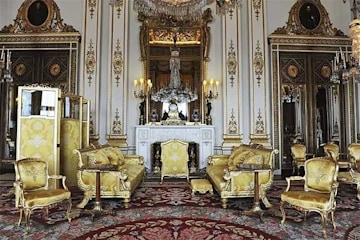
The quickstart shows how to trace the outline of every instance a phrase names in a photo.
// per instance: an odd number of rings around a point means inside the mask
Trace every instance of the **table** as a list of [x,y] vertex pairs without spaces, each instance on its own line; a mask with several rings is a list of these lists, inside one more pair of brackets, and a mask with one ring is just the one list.
[[239,169],[239,170],[253,172],[254,174],[254,204],[251,210],[245,211],[243,211],[243,215],[251,216],[255,215],[260,217],[261,221],[263,221],[264,210],[262,210],[260,206],[259,191],[259,173],[262,172],[269,172],[273,170],[267,165],[244,164],[240,164]]
[[92,172],[96,174],[95,191],[95,203],[93,209],[88,210],[86,209],[85,208],[84,213],[93,215],[92,216],[92,221],[96,217],[108,214],[115,215],[115,210],[111,210],[111,209],[107,210],[102,208],[101,203],[101,194],[100,190],[101,182],[100,173],[104,172],[117,171],[116,166],[112,165],[100,165],[102,166],[84,167],[79,168],[80,171]]

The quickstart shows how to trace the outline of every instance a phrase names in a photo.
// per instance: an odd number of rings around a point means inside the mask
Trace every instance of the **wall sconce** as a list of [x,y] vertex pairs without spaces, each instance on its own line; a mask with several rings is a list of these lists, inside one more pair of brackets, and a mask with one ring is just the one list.
[[209,100],[216,99],[217,99],[218,95],[219,95],[218,91],[219,81],[214,81],[214,79],[209,79],[211,80],[204,80],[203,83],[204,97]]
[[149,79],[145,82],[143,78],[138,79],[140,80],[134,80],[134,87],[135,85],[134,96],[137,98],[144,99],[146,98],[148,93],[151,89],[152,87],[152,83],[150,79]]

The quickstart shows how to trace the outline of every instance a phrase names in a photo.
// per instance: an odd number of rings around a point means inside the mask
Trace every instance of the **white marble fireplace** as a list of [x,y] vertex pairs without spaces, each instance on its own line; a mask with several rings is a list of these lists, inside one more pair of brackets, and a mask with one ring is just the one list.
[[210,125],[140,125],[136,127],[136,154],[140,155],[144,157],[145,165],[147,171],[151,171],[151,145],[155,142],[160,142],[165,141],[171,139],[178,139],[189,142],[196,142],[199,146],[199,169],[204,169],[207,165],[207,157],[214,153],[215,137],[215,127]]

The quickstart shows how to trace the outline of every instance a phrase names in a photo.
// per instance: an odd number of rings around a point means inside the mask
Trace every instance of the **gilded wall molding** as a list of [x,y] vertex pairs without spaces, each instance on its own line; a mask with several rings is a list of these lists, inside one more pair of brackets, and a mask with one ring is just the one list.
[[117,18],[119,19],[121,15],[121,11],[124,4],[124,0],[111,0],[110,3],[111,6],[116,9],[117,14]]
[[91,87],[93,78],[94,77],[93,75],[95,71],[97,64],[96,57],[94,49],[94,44],[92,39],[90,39],[90,40],[86,54],[85,60],[86,70],[89,87]]
[[227,64],[227,69],[230,81],[230,84],[232,88],[234,85],[235,76],[237,71],[237,58],[236,53],[234,48],[233,39],[232,41],[231,39],[230,44],[228,51]]
[[124,61],[123,60],[121,48],[119,39],[117,39],[116,43],[115,50],[113,53],[113,57],[112,61],[113,71],[116,86],[118,87],[120,82],[121,77],[120,75],[122,74]]
[[89,0],[88,3],[88,8],[90,17],[92,20],[94,16],[94,12],[96,11],[97,0]]
[[123,132],[123,127],[120,119],[119,112],[118,108],[117,108],[114,115],[114,119],[112,123],[112,134],[114,134],[121,135]]
[[231,112],[230,119],[228,124],[228,128],[227,131],[229,135],[234,134],[238,134],[238,128],[236,118],[234,114],[234,109],[232,109]]
[[18,12],[13,24],[6,26],[1,29],[0,33],[15,33],[19,34],[24,33],[42,33],[40,34],[49,33],[56,33],[58,34],[64,32],[78,32],[72,26],[64,23],[61,17],[60,10],[55,1],[51,0],[43,0],[39,1],[35,0],[25,0],[22,4],[18,10]]
[[264,64],[263,54],[261,51],[260,42],[258,41],[257,40],[256,49],[253,62],[254,70],[256,76],[258,87],[260,87],[261,79],[263,74]]
[[262,4],[262,0],[253,0],[252,3],[253,3],[253,7],[257,22],[259,20],[261,11]]
[[109,6],[109,15],[111,18],[108,28],[110,35],[109,41],[110,51],[108,58],[109,65],[108,68],[109,73],[108,84],[108,102],[107,106],[108,110],[107,121],[107,140],[109,145],[121,147],[124,150],[128,150],[126,130],[126,110],[128,98],[127,91],[128,87],[127,76],[128,73],[123,70],[127,68],[126,56],[127,52],[123,50],[127,43],[128,32],[127,24],[123,23],[127,21],[126,3],[129,1],[119,0],[111,0]]

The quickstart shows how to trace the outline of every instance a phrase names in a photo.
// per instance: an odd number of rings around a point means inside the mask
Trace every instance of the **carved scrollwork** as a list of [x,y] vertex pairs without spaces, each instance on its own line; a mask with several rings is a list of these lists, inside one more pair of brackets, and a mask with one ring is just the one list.
[[49,32],[78,32],[71,26],[63,23],[63,19],[61,17],[59,8],[56,3],[52,0],[27,0],[22,3],[19,9],[14,23],[4,27],[0,32],[1,33],[26,33]]

